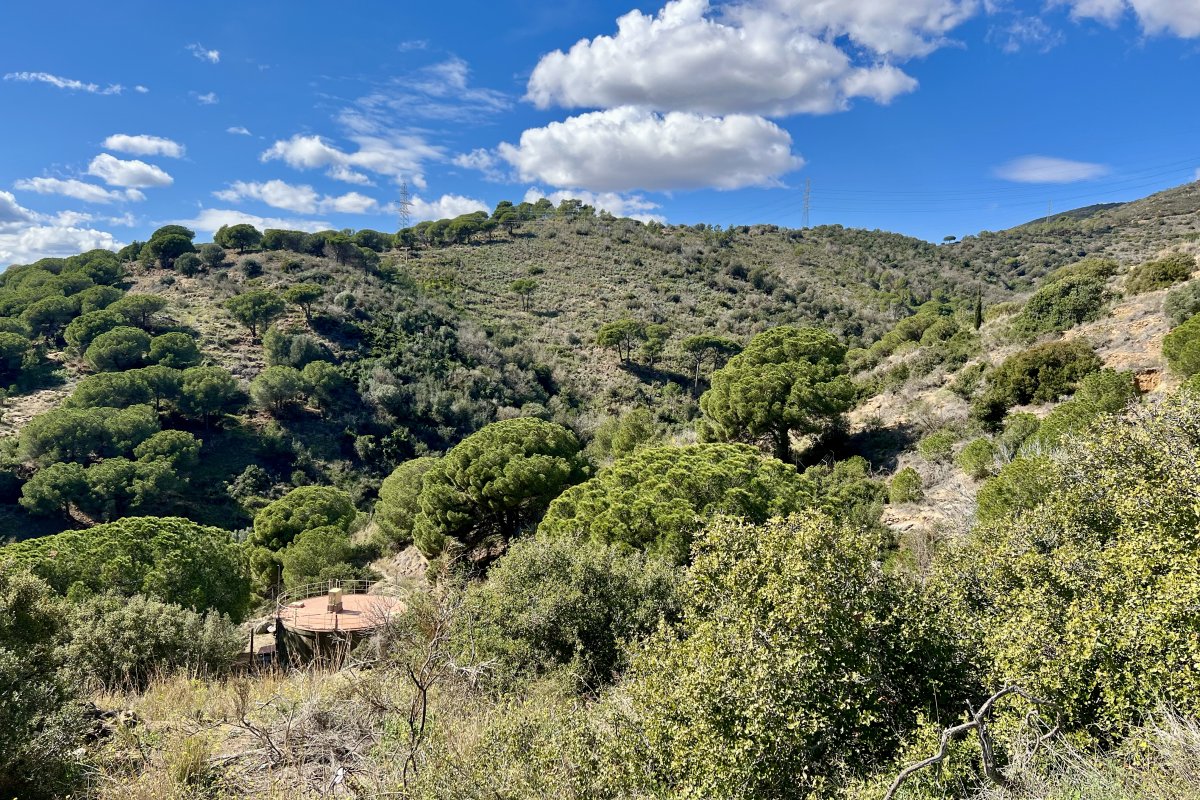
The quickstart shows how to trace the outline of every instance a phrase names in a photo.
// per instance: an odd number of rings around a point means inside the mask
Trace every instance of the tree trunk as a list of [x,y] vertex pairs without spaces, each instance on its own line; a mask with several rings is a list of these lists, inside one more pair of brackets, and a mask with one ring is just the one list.
[[791,463],[790,438],[790,432],[787,428],[783,428],[776,431],[774,436],[775,442],[775,457],[785,463]]

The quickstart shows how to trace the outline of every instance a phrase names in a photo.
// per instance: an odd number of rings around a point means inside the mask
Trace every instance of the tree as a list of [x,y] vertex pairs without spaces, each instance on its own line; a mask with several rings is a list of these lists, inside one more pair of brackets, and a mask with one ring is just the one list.
[[195,468],[199,463],[202,442],[188,432],[176,430],[164,430],[152,435],[134,448],[134,456],[141,462],[162,461],[169,465],[175,472],[186,473]]
[[328,410],[336,406],[346,392],[349,385],[346,379],[336,366],[327,361],[319,360],[307,363],[301,371],[302,379],[309,395],[322,409]]
[[141,366],[150,350],[151,338],[145,331],[137,328],[122,326],[98,335],[87,348],[84,358],[92,368],[98,371],[119,371]]
[[240,406],[243,400],[243,394],[235,378],[227,371],[218,367],[201,367],[190,367],[183,371],[178,404],[181,412],[187,416],[205,421],[206,426],[212,418],[233,410]]
[[301,531],[279,554],[283,569],[283,582],[285,587],[294,587],[315,582],[328,570],[348,562],[352,559],[355,549],[346,530],[336,526],[322,526]]
[[68,462],[55,462],[37,472],[22,486],[20,505],[32,514],[44,516],[65,516],[72,506],[79,506],[82,499],[86,497],[88,486],[84,467],[78,463]]
[[250,224],[243,223],[230,226],[224,225],[219,228],[214,235],[214,242],[224,248],[237,249],[240,255],[245,253],[247,249],[257,247],[264,236]]
[[374,519],[382,534],[393,548],[398,549],[412,542],[415,521],[420,508],[419,501],[424,477],[437,462],[435,457],[423,457],[410,460],[398,466],[383,482],[379,491],[379,498],[374,509]]
[[645,338],[645,324],[630,318],[625,318],[602,325],[598,330],[596,341],[599,346],[617,350],[619,358],[625,363],[630,362],[633,344],[637,341]]
[[438,557],[451,543],[468,551],[487,543],[504,543],[539,520],[548,505],[563,489],[586,478],[586,463],[580,453],[580,445],[573,433],[562,426],[534,418],[519,418],[492,423],[458,443],[424,476],[413,536],[416,544],[428,558]]
[[540,536],[576,536],[604,544],[617,544],[649,552],[678,564],[688,562],[693,535],[715,516],[728,515],[760,523],[773,516],[787,515],[813,504],[817,487],[791,467],[744,444],[704,444],[681,447],[646,447],[600,470],[592,479],[568,489],[552,502],[538,529]]
[[356,515],[355,509],[350,497],[346,492],[331,486],[306,486],[295,489],[266,506],[256,514],[254,521],[253,541],[257,544],[277,551],[287,546],[302,532],[318,528],[333,527],[344,532],[348,530]]
[[256,405],[276,416],[281,416],[302,400],[306,392],[307,387],[301,372],[293,367],[279,365],[268,367],[251,381],[250,390],[251,398]]
[[327,237],[325,244],[325,252],[340,265],[345,265],[358,253],[358,247],[350,237],[344,234],[338,233]]
[[355,233],[352,239],[354,243],[360,247],[366,248],[378,253],[384,252],[392,248],[393,242],[393,236],[375,230],[367,229],[361,229]]
[[113,286],[92,286],[79,293],[78,297],[80,304],[79,312],[82,314],[106,308],[125,294],[122,290]]
[[33,303],[24,310],[22,317],[29,326],[33,335],[42,337],[49,341],[59,341],[64,329],[77,313],[76,303],[69,298],[58,296],[48,296]]
[[1053,401],[1074,391],[1079,381],[1087,375],[1100,369],[1102,363],[1091,346],[1086,341],[1072,340],[1048,342],[1017,353],[1009,357],[992,372],[987,390],[973,404],[972,413],[977,418],[993,424],[1001,420],[1013,405]]
[[111,592],[127,597],[143,594],[198,610],[211,609],[240,620],[249,605],[249,579],[243,563],[243,548],[223,529],[203,526],[186,519],[167,517],[129,517],[82,531],[72,531],[21,541],[0,549],[0,562],[29,570],[47,582],[59,594],[75,593],[96,594]]
[[190,253],[194,252],[192,241],[194,237],[194,232],[181,226],[172,225],[161,228],[154,232],[140,252],[140,257],[144,260],[157,261],[160,266],[165,269],[170,269],[177,258],[185,253]]
[[181,332],[171,332],[154,337],[150,342],[149,358],[153,363],[175,369],[182,369],[199,364],[202,359],[200,349],[193,337]]
[[259,289],[243,293],[227,300],[225,306],[236,319],[250,329],[252,336],[257,339],[259,329],[284,313],[285,307],[284,300],[273,292]]
[[283,297],[287,302],[302,308],[306,321],[311,322],[312,306],[321,299],[324,294],[324,288],[317,284],[311,283],[301,283],[289,287],[283,292]]
[[33,346],[29,339],[17,333],[5,332],[0,332],[0,378],[4,381],[11,381],[17,378],[26,362],[33,352]]
[[149,331],[155,325],[155,316],[166,308],[168,304],[167,300],[159,295],[143,294],[127,294],[119,300],[110,305],[107,310],[123,315],[131,324]]
[[100,335],[116,328],[128,325],[129,320],[125,315],[109,309],[90,311],[82,314],[71,321],[66,327],[64,333],[64,338],[66,342],[80,353],[84,353],[95,338]]
[[528,311],[530,307],[530,298],[538,288],[538,282],[530,278],[522,278],[512,281],[509,285],[509,290],[515,294],[520,298],[522,310]]
[[756,335],[743,352],[733,358],[712,376],[711,387],[700,399],[704,420],[699,432],[705,441],[769,442],[777,459],[790,462],[792,433],[819,436],[832,428],[853,403],[855,393],[853,384],[845,373],[845,348],[834,335],[822,329],[781,326]]
[[691,359],[693,375],[693,392],[698,390],[703,365],[707,360],[713,369],[720,368],[733,356],[740,352],[741,345],[730,339],[710,334],[701,334],[685,338],[680,344],[681,351]]

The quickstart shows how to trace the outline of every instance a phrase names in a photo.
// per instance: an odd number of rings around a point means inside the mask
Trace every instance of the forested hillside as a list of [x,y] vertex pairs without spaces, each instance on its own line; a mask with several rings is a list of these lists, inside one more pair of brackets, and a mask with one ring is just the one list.
[[[739,798],[1190,797],[1200,765],[1200,613],[1200,473],[1200,183],[1130,203],[1093,207],[937,245],[877,230],[662,224],[615,218],[575,201],[523,203],[390,232],[220,229],[210,244],[178,224],[161,228],[145,243],[8,268],[0,277],[0,611],[0,740],[0,793],[23,796],[156,797],[735,797]],[[401,597],[404,611],[341,668],[233,673],[251,628],[294,586],[352,579],[375,581]],[[904,768],[940,752],[939,764],[907,774]]]

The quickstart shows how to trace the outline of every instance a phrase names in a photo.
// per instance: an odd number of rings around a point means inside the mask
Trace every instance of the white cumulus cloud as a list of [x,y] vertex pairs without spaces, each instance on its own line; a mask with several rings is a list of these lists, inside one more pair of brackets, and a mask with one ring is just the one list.
[[359,134],[348,137],[358,148],[352,152],[343,150],[320,136],[297,134],[287,139],[277,141],[260,156],[263,162],[279,160],[296,169],[325,169],[328,176],[337,180],[363,185],[370,181],[361,171],[397,178],[408,177],[419,187],[423,185],[423,164],[429,160],[441,160],[442,148],[431,145],[418,135],[396,133],[387,136]]
[[231,225],[245,223],[250,224],[262,231],[268,228],[274,228],[312,232],[331,229],[329,221],[308,219],[264,217],[233,209],[225,209],[203,208],[191,219],[172,220],[173,224],[180,224],[195,230],[205,232],[214,232],[223,225]]
[[22,207],[11,193],[0,190],[0,268],[15,263],[28,263],[46,257],[61,257],[97,248],[116,250],[124,245],[107,232],[79,226],[90,219],[89,215],[67,212],[54,216],[44,216]]
[[1071,160],[1053,157],[1032,155],[1014,159],[996,168],[995,174],[1002,179],[1023,183],[1063,184],[1090,180],[1104,176],[1110,172],[1110,168],[1104,164]]
[[106,138],[102,144],[105,149],[137,155],[150,156],[158,155],[173,158],[181,158],[185,153],[184,146],[168,138],[143,134],[138,135],[120,134],[115,134]]
[[25,82],[40,82],[64,89],[102,95],[119,95],[125,88],[119,84],[113,84],[103,87],[98,84],[71,79],[44,72],[12,72],[4,75],[4,79]]
[[109,185],[114,186],[143,188],[148,187],[164,187],[173,183],[173,178],[161,168],[136,159],[123,160],[106,153],[102,153],[94,158],[89,166],[88,174],[101,178]]
[[579,115],[523,132],[518,145],[501,143],[497,154],[513,167],[521,180],[546,184],[558,188],[577,188],[595,192],[656,191],[702,188],[734,189],[743,187],[778,185],[780,176],[803,165],[803,160],[791,152],[792,137],[784,130],[761,117],[744,115],[714,117],[676,111],[661,115],[641,109],[625,107]]
[[35,193],[60,195],[91,203],[108,203],[128,201],[140,201],[145,199],[145,195],[137,189],[109,190],[98,185],[89,183],[76,179],[63,179],[43,177],[16,180],[14,188]]
[[357,192],[351,192],[337,196],[321,195],[312,186],[290,184],[279,179],[263,182],[236,181],[227,189],[214,192],[215,196],[228,202],[237,202],[247,199],[257,200],[276,208],[307,214],[335,212],[357,214],[369,213],[378,209],[378,202],[372,198]]
[[[526,97],[540,107],[605,108],[631,104],[661,111],[690,111],[713,114],[748,113],[774,116],[801,113],[832,113],[847,108],[850,100],[860,96],[884,103],[917,88],[917,81],[887,59],[922,54],[939,45],[942,34],[969,17],[978,5],[972,1],[908,0],[904,3],[884,3],[877,0],[850,0],[835,2],[759,2],[713,9],[707,0],[671,0],[654,17],[635,10],[619,18],[617,34],[581,40],[566,52],[555,51],[542,57],[529,79]],[[865,58],[835,42],[844,35],[870,51]]]
[[1131,12],[1135,15],[1144,31],[1149,34],[1171,34],[1184,38],[1200,38],[1200,4],[1193,0],[1058,0],[1057,4],[1069,6],[1073,18],[1082,19],[1094,19],[1110,24],[1115,24],[1125,15]]

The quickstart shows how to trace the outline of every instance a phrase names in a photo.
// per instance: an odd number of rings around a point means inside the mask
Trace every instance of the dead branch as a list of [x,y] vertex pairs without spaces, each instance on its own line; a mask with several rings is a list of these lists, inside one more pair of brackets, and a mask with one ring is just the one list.
[[[882,799],[892,800],[903,783],[918,771],[943,762],[947,756],[950,741],[974,729],[980,742],[984,774],[996,785],[1006,789],[1010,783],[996,766],[991,739],[987,726],[987,719],[994,705],[1000,700],[1010,695],[1016,695],[1036,705],[1045,705],[1046,701],[1032,697],[1018,687],[1005,686],[987,699],[976,712],[968,703],[969,721],[946,728],[941,734],[938,751],[933,755],[901,770]],[[1045,737],[1039,738],[1038,744],[1043,743],[1059,731],[1056,725]]]

